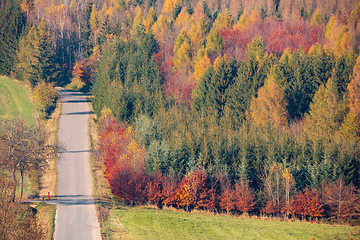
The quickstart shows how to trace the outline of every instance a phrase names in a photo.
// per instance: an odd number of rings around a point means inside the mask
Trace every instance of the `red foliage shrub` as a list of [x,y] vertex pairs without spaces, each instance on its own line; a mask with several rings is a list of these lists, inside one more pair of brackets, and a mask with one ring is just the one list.
[[103,131],[100,135],[100,153],[105,167],[104,174],[109,183],[111,189],[114,195],[121,199],[134,203],[141,203],[146,201],[146,186],[148,177],[145,171],[145,160],[144,162],[145,151],[132,140],[132,132],[127,130],[124,126],[113,121],[106,125]]
[[315,190],[310,190],[306,188],[303,193],[300,191],[294,198],[291,202],[291,206],[290,213],[298,215],[316,217],[322,217],[324,209],[322,207],[322,203],[319,192]]
[[253,210],[254,208],[255,203],[256,203],[254,194],[252,193],[250,188],[247,182],[243,181],[241,181],[239,185],[239,183],[235,185],[234,198],[235,205],[237,210],[244,213]]
[[163,194],[164,198],[163,203],[165,206],[169,206],[178,207],[179,205],[179,198],[177,193],[178,191],[178,179],[174,177],[165,177],[163,183]]
[[226,211],[229,212],[235,210],[234,192],[230,189],[226,189],[226,190],[222,192],[220,198],[220,202],[219,204],[221,209]]
[[152,204],[157,204],[160,208],[164,199],[163,188],[164,176],[160,173],[162,172],[157,171],[152,177],[148,183],[147,184],[146,189],[148,201]]

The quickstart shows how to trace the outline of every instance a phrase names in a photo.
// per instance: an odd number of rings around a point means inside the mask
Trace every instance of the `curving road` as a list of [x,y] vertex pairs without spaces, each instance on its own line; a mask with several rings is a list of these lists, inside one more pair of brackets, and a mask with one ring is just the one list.
[[100,229],[96,214],[94,200],[92,196],[92,180],[89,161],[89,149],[88,122],[90,113],[89,106],[84,95],[80,93],[59,88],[62,105],[62,111],[59,122],[58,137],[59,143],[65,147],[65,152],[58,161],[58,175],[57,198],[56,202],[57,206],[57,211],[55,221],[55,231],[54,236],[55,240],[67,240],[71,239],[82,240],[101,239]]

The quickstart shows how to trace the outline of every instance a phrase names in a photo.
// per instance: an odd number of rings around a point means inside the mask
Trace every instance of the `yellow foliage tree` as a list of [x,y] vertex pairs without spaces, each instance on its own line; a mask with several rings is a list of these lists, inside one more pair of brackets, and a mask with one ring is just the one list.
[[218,16],[214,22],[212,29],[215,30],[220,30],[226,28],[230,28],[231,26],[232,21],[230,15],[228,11],[226,11],[224,15],[220,14]]
[[206,37],[206,27],[203,18],[200,18],[198,22],[192,26],[190,33],[190,38],[192,45],[195,49],[198,49],[201,45],[204,46]]
[[202,48],[198,50],[198,54],[196,58],[197,60],[194,65],[194,73],[196,80],[199,80],[201,78],[205,71],[211,64],[210,58],[208,56],[205,51],[206,50]]
[[174,22],[174,27],[177,29],[186,29],[188,32],[194,24],[194,20],[192,19],[190,14],[183,8],[180,13],[177,17],[175,23]]
[[336,21],[334,16],[332,15],[329,20],[326,26],[325,31],[325,37],[328,41],[332,41],[333,31],[334,33],[335,25]]
[[137,5],[135,12],[136,10],[136,15],[133,21],[132,30],[132,32],[135,31],[136,27],[140,24],[143,24],[144,22],[144,16],[140,7],[138,6]]
[[321,13],[319,9],[318,8],[315,12],[311,22],[311,24],[315,26],[316,25],[322,24],[323,20],[322,19]]
[[142,170],[141,167],[142,169],[144,165],[145,155],[145,149],[139,146],[136,141],[132,140],[129,144],[123,157],[128,158],[126,159],[131,159],[131,163],[134,171]]
[[305,115],[305,120],[306,124],[304,129],[310,138],[314,140],[319,138],[323,138],[330,139],[336,134],[340,127],[345,116],[346,110],[346,106],[343,101],[339,98],[336,86],[333,80],[329,79],[325,87],[324,85],[321,85],[313,97],[313,101],[310,105],[310,109],[309,113]]
[[250,24],[250,20],[248,16],[247,17],[246,13],[243,13],[240,17],[238,21],[234,26],[235,29],[242,30],[246,29],[249,25]]
[[349,31],[347,26],[343,26],[339,34],[336,39],[335,46],[335,52],[339,54],[343,53],[342,52],[350,50],[351,45],[351,41]]
[[347,140],[347,141],[357,139],[355,140],[359,140],[360,138],[360,122],[358,116],[352,111],[350,111],[345,118],[339,130],[339,134],[343,140],[344,139]]
[[282,176],[285,193],[285,208],[283,212],[287,214],[287,215],[289,214],[290,206],[290,194],[295,184],[295,180],[288,168],[284,168],[284,169],[282,172]]
[[156,22],[157,18],[155,11],[153,7],[151,7],[149,11],[148,15],[145,22],[145,32],[147,33],[149,32],[151,28],[154,24]]
[[47,83],[44,81],[40,83],[34,88],[33,93],[36,101],[42,108],[44,114],[46,114],[46,111],[54,104],[56,99],[58,95],[58,91],[54,88],[54,83]]
[[191,66],[191,49],[190,42],[189,38],[188,38],[185,30],[182,30],[176,40],[174,48],[174,57],[173,59],[174,65],[176,69],[183,69],[187,68]]
[[169,22],[166,16],[162,15],[160,15],[157,21],[153,24],[152,29],[154,35],[157,41],[161,43],[165,43],[167,40],[169,36],[167,35],[169,26]]
[[165,0],[164,5],[162,11],[165,14],[170,14],[174,11],[175,7],[179,6],[182,2],[182,0]]
[[354,67],[353,72],[350,78],[350,82],[347,87],[348,91],[349,99],[349,103],[350,111],[357,115],[360,120],[360,57],[358,57],[356,63]]
[[278,127],[285,126],[287,123],[288,116],[287,109],[287,104],[284,98],[284,94],[283,90],[280,85],[276,84],[276,83],[273,77],[269,77],[266,81],[264,86],[259,89],[257,98],[253,97],[253,98],[250,104],[250,116],[252,120],[259,125],[265,125],[268,121]]

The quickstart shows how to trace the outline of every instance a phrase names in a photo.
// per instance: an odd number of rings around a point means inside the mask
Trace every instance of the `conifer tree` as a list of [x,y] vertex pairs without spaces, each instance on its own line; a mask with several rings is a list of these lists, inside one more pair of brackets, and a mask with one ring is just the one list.
[[352,52],[346,51],[340,55],[335,64],[332,75],[332,78],[336,86],[339,95],[342,96],[346,91],[348,83],[349,85],[350,80],[350,76],[353,71],[354,66],[356,62],[355,54]]
[[214,29],[216,30],[211,30],[206,39],[206,50],[209,56],[216,56],[221,53],[224,47],[224,45],[222,37],[219,32],[219,30]]
[[309,113],[305,115],[305,122],[306,120],[305,130],[309,137],[313,140],[325,138],[325,139],[330,140],[339,129],[344,118],[346,110],[346,106],[343,100],[339,97],[334,81],[330,78],[327,83],[326,86],[322,85],[320,87],[317,91],[314,96],[313,101],[310,105],[310,109]]
[[225,56],[222,56],[217,59],[216,67],[209,67],[205,72],[193,93],[193,108],[203,114],[214,114],[221,116],[229,99],[229,90],[231,87],[236,76],[236,67],[232,64],[228,62]]
[[49,32],[45,20],[41,20],[37,26],[34,25],[29,32],[20,42],[20,47],[17,56],[15,70],[17,76],[20,80],[29,81],[32,87],[36,86],[38,82],[44,81],[48,83],[53,82],[57,84],[61,84],[62,78],[61,69],[58,63],[58,59],[54,50],[53,39]]
[[350,78],[350,82],[347,87],[349,98],[349,103],[350,111],[351,111],[360,118],[360,57],[358,57],[351,76]]
[[8,75],[13,70],[14,64],[14,59],[19,46],[19,40],[22,35],[26,25],[26,18],[25,14],[21,10],[20,6],[21,0],[2,0],[0,3],[0,75]]
[[259,89],[258,96],[256,99],[254,96],[250,104],[250,114],[252,119],[259,125],[265,126],[269,122],[277,127],[281,127],[286,126],[287,122],[287,104],[284,99],[284,93],[280,85],[276,84],[274,78],[270,77],[266,81],[264,86]]
[[176,40],[174,47],[174,56],[173,60],[175,68],[178,69],[188,69],[191,65],[191,44],[185,30],[182,30]]
[[229,91],[230,96],[228,106],[231,110],[233,118],[236,122],[242,122],[246,117],[246,113],[249,109],[252,98],[254,95],[256,98],[259,87],[263,86],[266,77],[270,71],[271,67],[273,64],[273,59],[269,56],[265,56],[264,46],[261,40],[257,38],[254,38],[247,48],[246,55],[247,53],[247,61],[240,63],[238,69],[237,73],[237,77],[235,78],[233,87]]
[[153,7],[151,7],[146,18],[145,25],[145,32],[148,33],[154,24],[157,20],[157,17],[155,11]]

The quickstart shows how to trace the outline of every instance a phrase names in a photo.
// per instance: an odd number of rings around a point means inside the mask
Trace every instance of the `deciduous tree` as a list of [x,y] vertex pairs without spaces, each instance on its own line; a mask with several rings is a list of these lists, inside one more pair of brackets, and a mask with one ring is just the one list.
[[53,156],[57,151],[57,145],[49,145],[47,141],[49,136],[41,129],[25,125],[24,120],[19,119],[17,120],[4,120],[1,122],[0,135],[0,154],[1,165],[7,168],[11,174],[12,190],[10,199],[13,203],[15,201],[17,185],[18,185],[16,174],[20,173],[21,178],[20,189],[20,199],[22,198],[23,186],[23,180],[24,174],[32,170],[40,172],[47,166],[48,157]]

